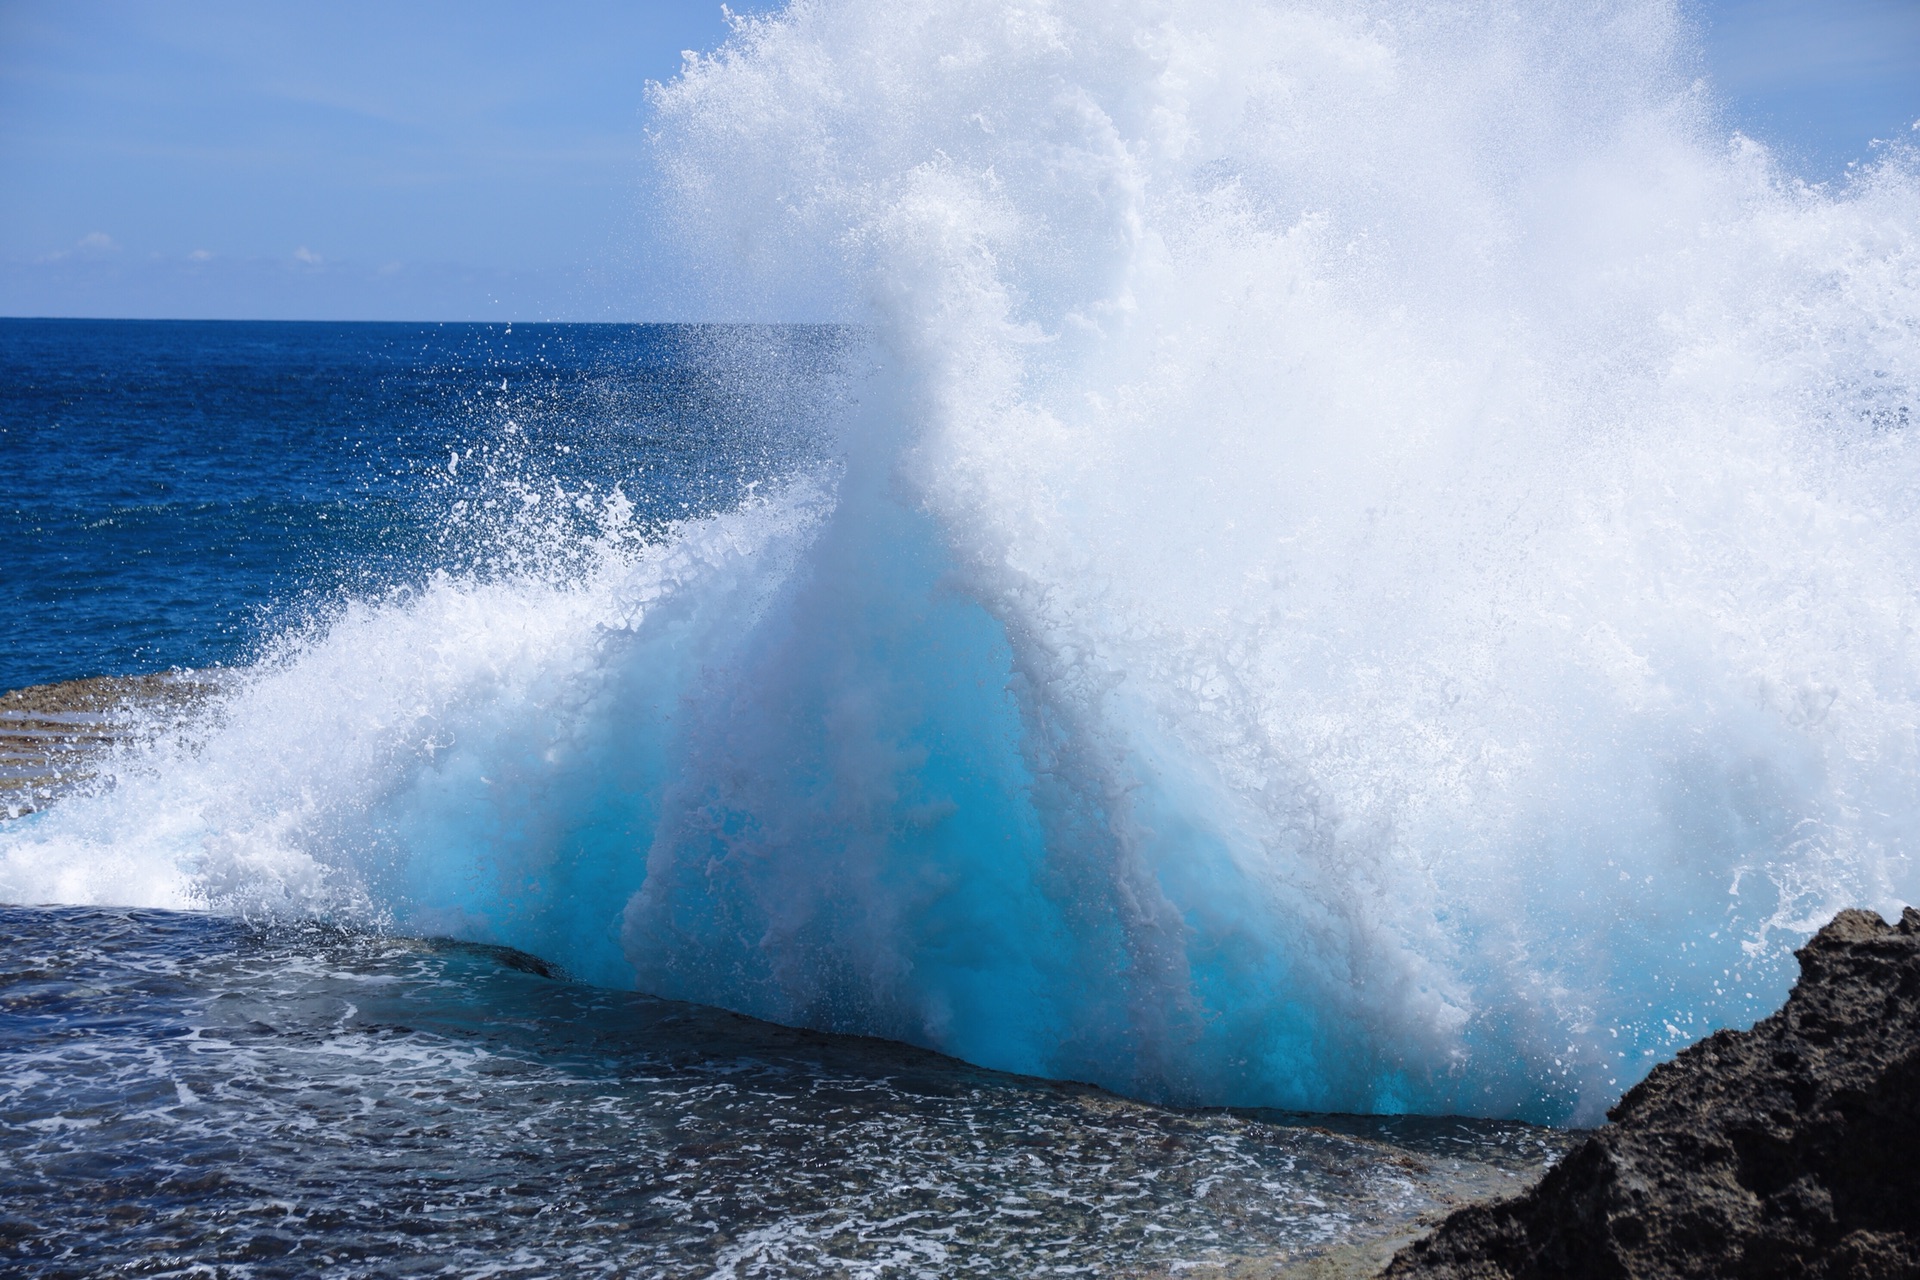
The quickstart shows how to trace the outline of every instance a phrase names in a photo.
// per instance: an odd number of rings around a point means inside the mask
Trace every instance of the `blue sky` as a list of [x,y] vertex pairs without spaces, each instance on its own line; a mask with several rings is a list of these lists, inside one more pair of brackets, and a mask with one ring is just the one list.
[[[719,3],[706,0],[574,0],[566,6],[402,0],[264,4],[222,0],[0,0],[0,314],[449,319],[676,319],[678,308],[642,218],[644,81],[671,77],[685,48],[711,48],[725,35]],[[1774,145],[1808,178],[1832,178],[1875,137],[1905,136],[1920,112],[1920,0],[1715,0],[1695,6],[1705,37],[1706,71],[1729,103],[1733,124]]]
[[1815,180],[1829,179],[1866,154],[1873,138],[1909,137],[1920,114],[1920,0],[1720,0],[1693,7],[1704,26],[1708,75],[1730,105],[1736,127],[1773,145],[1802,175]]

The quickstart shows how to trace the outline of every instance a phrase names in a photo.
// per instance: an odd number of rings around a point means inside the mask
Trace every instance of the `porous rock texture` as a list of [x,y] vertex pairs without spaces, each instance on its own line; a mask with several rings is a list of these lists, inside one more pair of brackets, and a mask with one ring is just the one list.
[[1920,912],[1908,907],[1895,927],[1868,911],[1844,910],[1798,952],[1802,975],[1782,1009],[1747,1032],[1718,1031],[1657,1068],[1611,1110],[1608,1123],[1575,1148],[1530,1191],[1512,1200],[1465,1208],[1397,1255],[1381,1275],[1392,1280],[1580,1280],[1627,1277],[1847,1278],[1854,1280],[1920,1279]]

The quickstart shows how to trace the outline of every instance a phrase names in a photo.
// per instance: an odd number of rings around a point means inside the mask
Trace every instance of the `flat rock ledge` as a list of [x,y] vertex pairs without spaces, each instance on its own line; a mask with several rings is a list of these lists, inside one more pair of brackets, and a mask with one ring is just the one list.
[[1907,907],[1896,927],[1867,911],[1844,910],[1797,953],[1803,973],[1782,1009],[1746,1032],[1720,1031],[1657,1068],[1610,1111],[1608,1125],[1594,1131],[1529,1191],[1511,1200],[1459,1209],[1430,1234],[1399,1252],[1381,1275],[1388,1279],[1525,1280],[1639,1277],[1846,1278],[1850,1280],[1920,1280],[1920,912]]
[[93,778],[103,757],[114,745],[153,735],[185,721],[222,687],[223,672],[182,670],[148,675],[87,678],[0,692],[0,821],[30,813]]

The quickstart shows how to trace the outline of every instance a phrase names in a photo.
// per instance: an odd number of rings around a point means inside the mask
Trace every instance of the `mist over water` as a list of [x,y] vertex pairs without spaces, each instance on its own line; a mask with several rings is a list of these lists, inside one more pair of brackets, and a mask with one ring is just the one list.
[[1794,945],[1836,908],[1920,899],[1920,532],[1913,413],[1920,376],[1920,168],[1890,149],[1839,188],[1805,188],[1720,124],[1672,5],[802,3],[756,20],[655,95],[669,201],[718,307],[863,324],[834,458],[749,489],[735,509],[662,527],[602,495],[558,524],[524,512],[496,532],[500,557],[357,600],[287,637],[195,731],[127,753],[112,787],[0,828],[0,898],[332,915],[525,948],[589,978],[783,1021],[912,1040],[991,1067],[1093,1081],[1146,1097],[1324,1110],[1465,1112],[1590,1121],[1657,1060],[1714,1027],[1751,1022],[1785,993]]

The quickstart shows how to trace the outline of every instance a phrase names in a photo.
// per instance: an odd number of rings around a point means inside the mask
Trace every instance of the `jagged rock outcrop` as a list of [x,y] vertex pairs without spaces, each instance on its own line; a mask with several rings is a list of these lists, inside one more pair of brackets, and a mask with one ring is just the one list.
[[1689,1048],[1626,1094],[1596,1131],[1522,1197],[1457,1211],[1426,1237],[1402,1250],[1382,1274],[1388,1280],[1580,1280],[1627,1277],[1847,1278],[1851,1280],[1920,1280],[1920,912],[1908,907],[1896,927],[1859,909],[1841,912],[1798,953],[1802,975],[1782,1009],[1747,1032],[1721,1031]]

